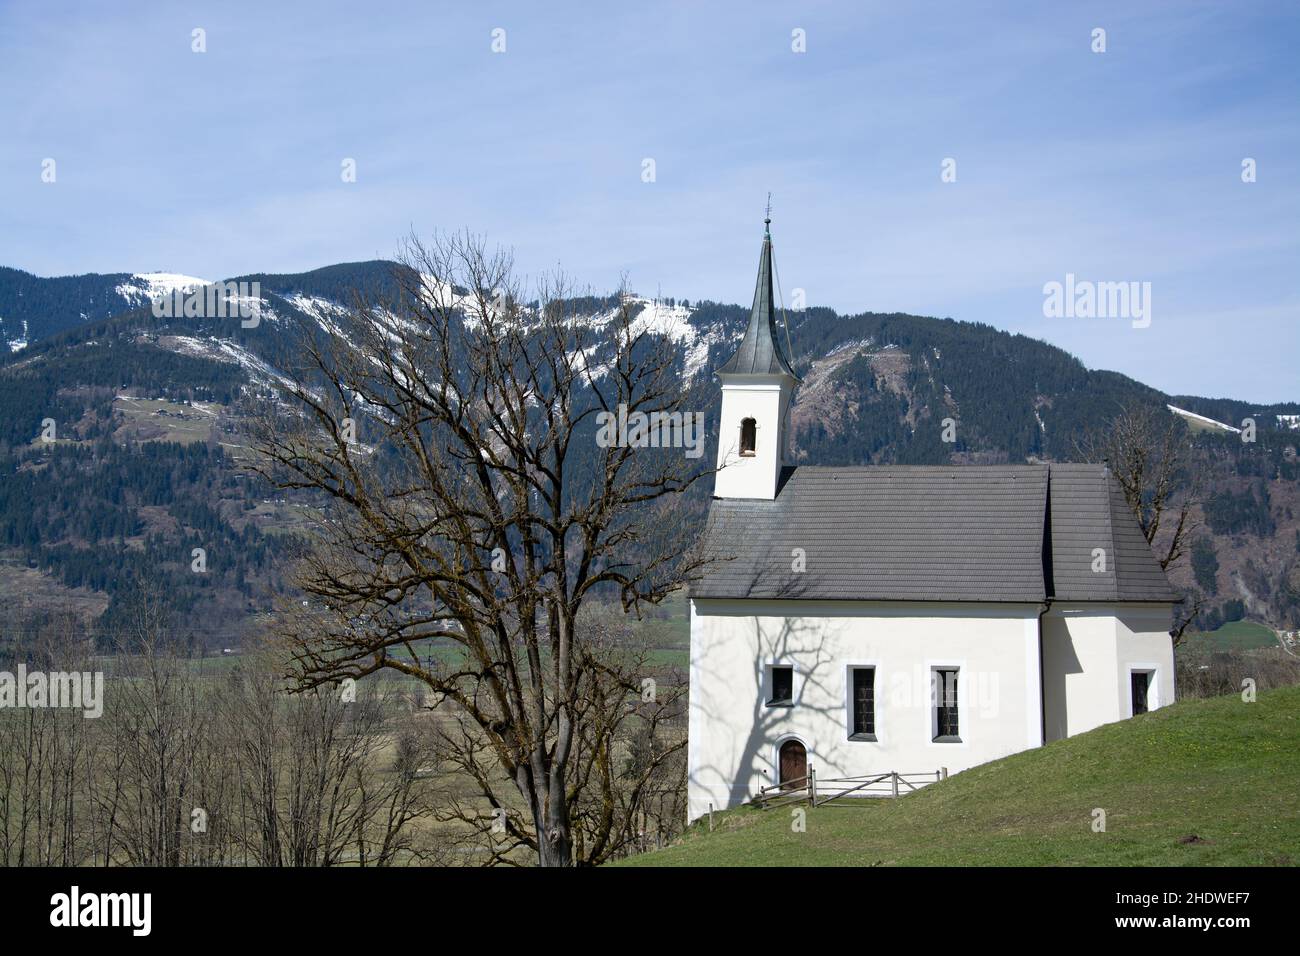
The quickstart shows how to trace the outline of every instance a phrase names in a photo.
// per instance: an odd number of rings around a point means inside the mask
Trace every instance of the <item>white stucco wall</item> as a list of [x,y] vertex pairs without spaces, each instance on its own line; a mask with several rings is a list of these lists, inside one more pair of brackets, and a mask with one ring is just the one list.
[[[692,602],[689,767],[690,818],[742,802],[760,787],[776,783],[778,742],[795,735],[803,742],[821,779],[879,772],[932,772],[944,767],[953,773],[1042,743],[1038,647],[1038,605],[697,600]],[[958,666],[960,743],[932,742],[931,668]],[[849,666],[875,666],[876,742],[849,740]],[[765,668],[772,663],[794,665],[794,707],[766,707]]]
[[1119,719],[1132,716],[1130,670],[1153,670],[1155,674],[1149,694],[1148,704],[1151,711],[1175,701],[1175,675],[1172,640],[1168,632],[1171,622],[1172,606],[1150,607],[1135,606],[1118,608],[1116,614],[1117,639]]
[[1175,694],[1173,652],[1169,633],[1171,610],[1170,605],[1103,605],[1054,605],[1043,618],[1044,702],[1047,741],[1077,734],[1132,715],[1130,672],[1135,669],[1155,671],[1148,706],[1152,709],[1172,703]]
[[1117,697],[1115,693],[1117,665],[1114,616],[1111,609],[1090,610],[1085,607],[1077,609],[1053,608],[1043,617],[1043,674],[1046,741],[1053,741],[1119,719]]

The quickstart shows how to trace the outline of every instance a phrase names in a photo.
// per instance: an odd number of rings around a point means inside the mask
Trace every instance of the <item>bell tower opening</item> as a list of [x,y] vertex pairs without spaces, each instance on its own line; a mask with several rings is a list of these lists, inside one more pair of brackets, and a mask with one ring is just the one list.
[[751,457],[755,456],[756,436],[756,422],[754,418],[748,417],[741,421],[739,452],[741,457]]

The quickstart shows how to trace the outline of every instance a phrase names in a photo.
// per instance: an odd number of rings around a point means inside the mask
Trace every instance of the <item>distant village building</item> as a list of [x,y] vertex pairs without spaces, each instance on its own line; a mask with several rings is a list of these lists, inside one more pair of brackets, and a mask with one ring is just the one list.
[[790,404],[799,381],[777,335],[770,232],[765,230],[750,322],[736,353],[717,373],[722,389],[718,470],[703,547],[719,560],[691,590],[689,816],[739,804],[766,786],[803,782],[814,763],[819,778],[964,769],[1165,705],[1175,699],[1170,621],[1175,594],[1132,517],[1114,477],[1101,465],[795,467],[787,463]]

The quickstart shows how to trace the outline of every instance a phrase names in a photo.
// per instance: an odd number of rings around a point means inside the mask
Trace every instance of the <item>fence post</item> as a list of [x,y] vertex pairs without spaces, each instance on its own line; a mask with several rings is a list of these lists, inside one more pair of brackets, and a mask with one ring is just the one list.
[[816,793],[815,770],[814,766],[810,762],[808,770],[808,778],[809,800],[810,804],[815,805],[816,801]]
[[948,768],[942,767],[940,770],[941,775],[941,779],[947,780],[948,774]]
[[897,771],[893,771],[892,774],[892,796],[896,799],[899,795],[899,775]]

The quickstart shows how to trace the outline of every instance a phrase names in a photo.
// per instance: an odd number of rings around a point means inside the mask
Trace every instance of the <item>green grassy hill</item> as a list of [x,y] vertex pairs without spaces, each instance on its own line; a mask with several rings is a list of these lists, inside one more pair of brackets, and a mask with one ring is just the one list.
[[1276,634],[1271,628],[1253,621],[1240,620],[1223,624],[1214,631],[1194,633],[1190,635],[1188,646],[1193,650],[1218,651],[1245,650],[1279,646]]
[[[866,800],[845,807],[825,806],[807,811],[806,832],[792,832],[792,808],[758,810],[747,807],[714,816],[714,832],[701,820],[674,846],[623,861],[633,865],[700,866],[791,865],[1291,865],[1300,862],[1300,819],[1295,798],[1300,791],[1300,686],[1266,692],[1249,705],[1236,696],[1182,702],[1155,712],[981,766],[898,800]],[[1106,833],[1092,832],[1094,807],[1106,810]]]

